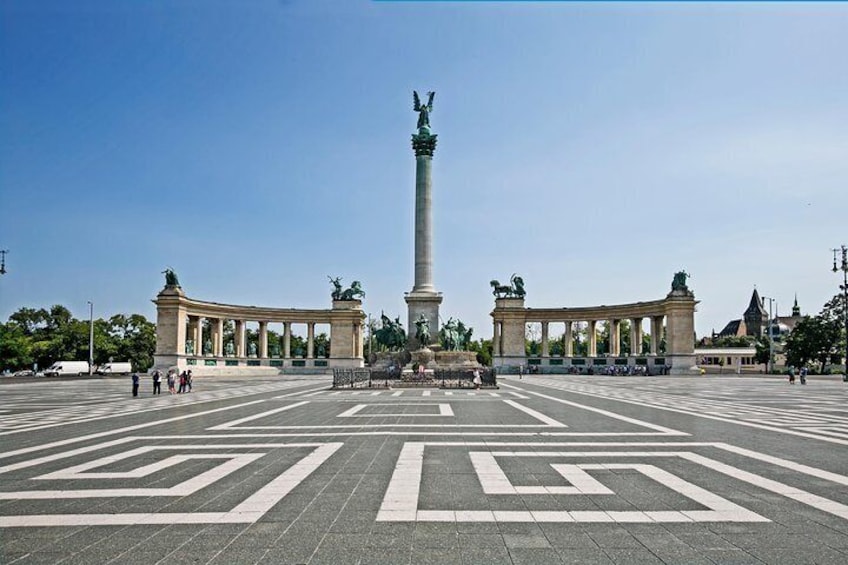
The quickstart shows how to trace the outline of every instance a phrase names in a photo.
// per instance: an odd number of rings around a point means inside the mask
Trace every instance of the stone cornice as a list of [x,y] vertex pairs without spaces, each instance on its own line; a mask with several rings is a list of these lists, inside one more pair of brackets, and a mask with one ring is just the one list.
[[183,295],[161,294],[153,302],[158,305],[176,306],[184,310],[186,315],[249,321],[307,323],[311,322],[320,323],[328,323],[344,321],[358,322],[366,318],[361,308],[353,307],[349,309],[314,309],[274,308],[225,304],[204,301],[188,298]]

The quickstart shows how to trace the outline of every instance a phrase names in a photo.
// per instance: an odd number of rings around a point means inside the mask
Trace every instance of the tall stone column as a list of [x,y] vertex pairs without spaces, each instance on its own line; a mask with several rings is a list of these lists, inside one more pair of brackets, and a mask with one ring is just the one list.
[[291,322],[284,322],[283,343],[283,357],[288,360],[291,356]]
[[609,330],[610,340],[609,355],[615,357],[620,356],[620,321],[613,319],[609,321]]
[[213,331],[213,355],[217,357],[223,356],[223,344],[224,324],[224,320],[220,318],[215,319],[212,327]]
[[235,333],[234,337],[235,343],[235,357],[247,357],[246,344],[246,333],[245,335],[246,325],[244,320],[235,320]]
[[566,357],[573,357],[573,322],[569,321],[565,321],[564,347],[564,351],[563,355]]
[[642,335],[642,318],[633,318],[631,321],[631,349],[630,356],[637,356],[641,355]]
[[310,321],[307,325],[307,352],[306,357],[311,360],[314,356],[314,335],[315,323]]
[[[415,225],[414,240],[414,285],[411,291],[404,296],[408,306],[408,349],[413,350],[419,348],[415,334],[415,322],[422,314],[428,321],[431,338],[438,335],[439,325],[439,306],[442,301],[442,295],[436,291],[433,281],[432,238],[432,161],[438,136],[430,132],[427,106],[419,119],[418,133],[412,135],[412,145],[416,158]],[[416,111],[422,111],[420,106],[416,104]],[[432,110],[432,97],[428,108]]]
[[541,323],[541,357],[549,357],[549,324],[546,320]]
[[597,344],[596,321],[592,320],[588,322],[587,336],[588,340],[588,357],[597,357]]
[[659,354],[659,345],[662,338],[662,324],[663,316],[651,316],[651,341],[650,354],[655,356]]
[[501,352],[500,322],[496,320],[493,324],[493,356],[500,356]]
[[259,321],[259,358],[268,358],[268,322],[264,321]]

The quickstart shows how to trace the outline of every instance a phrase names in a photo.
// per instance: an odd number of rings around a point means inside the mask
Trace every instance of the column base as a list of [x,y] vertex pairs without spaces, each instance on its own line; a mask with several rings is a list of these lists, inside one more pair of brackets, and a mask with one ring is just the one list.
[[431,340],[431,343],[438,342],[439,322],[439,307],[443,299],[441,293],[427,293],[414,291],[406,294],[404,298],[408,306],[408,317],[407,332],[408,338],[407,349],[411,351],[419,349],[419,345],[415,337],[416,329],[415,322],[421,314],[428,320]]

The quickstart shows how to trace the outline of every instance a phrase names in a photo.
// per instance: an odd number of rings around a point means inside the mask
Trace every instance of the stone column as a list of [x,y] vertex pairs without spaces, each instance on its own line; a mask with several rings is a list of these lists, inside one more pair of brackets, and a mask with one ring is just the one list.
[[315,323],[310,321],[307,325],[307,353],[306,357],[310,359],[314,358],[314,335]]
[[203,325],[204,319],[201,315],[196,318],[196,324],[194,328],[194,332],[192,338],[195,344],[195,349],[194,354],[200,356],[203,352]]
[[414,286],[404,299],[408,305],[408,349],[413,350],[418,348],[415,332],[415,322],[422,314],[428,321],[431,338],[435,339],[439,331],[439,306],[442,300],[441,294],[436,291],[433,280],[432,237],[432,160],[436,145],[436,135],[430,133],[429,126],[419,128],[418,133],[412,135],[412,144],[416,158],[415,226],[414,239]]
[[264,321],[259,321],[259,358],[268,358],[268,322]]
[[247,357],[246,344],[246,323],[242,320],[235,320],[235,346],[234,348],[236,357]]
[[496,319],[493,323],[493,357],[501,355],[500,332],[500,323]]
[[184,353],[188,356],[195,355],[196,345],[197,341],[195,340],[196,330],[199,320],[196,316],[192,316],[188,315],[187,318],[186,343],[189,339],[193,341],[195,345],[195,349],[191,349],[185,348]]
[[291,322],[283,322],[283,358],[288,360],[291,356]]
[[573,357],[573,322],[569,321],[565,321],[564,348],[564,357]]
[[541,323],[542,332],[541,333],[541,357],[549,357],[549,322],[545,321]]
[[642,322],[642,317],[638,318],[633,318],[631,321],[631,356],[637,356],[641,355],[642,335],[642,330],[641,326]]
[[659,344],[662,338],[662,316],[651,316],[651,341],[650,354],[655,356],[659,354]]
[[611,325],[609,326],[610,342],[609,355],[615,357],[620,355],[620,320],[611,319],[608,323]]
[[223,346],[224,320],[221,318],[216,318],[212,326],[213,330],[213,355],[217,357],[223,356]]
[[595,319],[588,322],[587,336],[588,340],[588,357],[597,357],[597,344],[596,323]]

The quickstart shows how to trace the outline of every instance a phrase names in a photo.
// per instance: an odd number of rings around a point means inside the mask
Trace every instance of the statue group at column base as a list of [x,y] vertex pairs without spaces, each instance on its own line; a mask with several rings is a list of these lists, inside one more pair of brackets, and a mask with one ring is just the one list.
[[412,372],[414,367],[422,366],[430,372],[441,369],[470,369],[482,367],[477,360],[476,353],[472,351],[446,351],[437,346],[431,346],[417,349],[413,351],[379,352],[373,354],[370,363],[372,368],[386,371],[393,368],[402,372],[408,371]]

